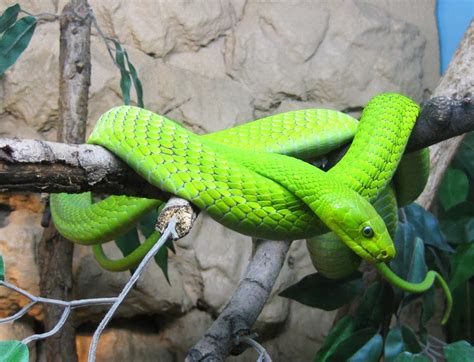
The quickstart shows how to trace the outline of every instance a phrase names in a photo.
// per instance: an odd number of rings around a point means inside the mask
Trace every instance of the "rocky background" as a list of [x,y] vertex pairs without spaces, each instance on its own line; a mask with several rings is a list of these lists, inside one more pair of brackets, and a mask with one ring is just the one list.
[[[360,1],[355,0],[271,1],[242,0],[162,1],[89,0],[104,34],[117,38],[125,47],[143,82],[145,106],[151,110],[177,120],[199,133],[224,129],[259,117],[293,109],[322,106],[356,113],[374,94],[389,91],[401,92],[419,101],[427,98],[439,79],[438,37],[435,16],[435,0],[413,1],[406,0]],[[150,265],[114,321],[102,337],[98,355],[98,361],[167,361],[182,360],[188,350],[203,334],[229,298],[251,255],[252,245],[249,238],[224,228],[201,214],[191,234],[179,242],[176,255],[170,255],[169,270],[172,286],[169,286],[156,265]],[[59,24],[54,22],[39,24],[28,48],[13,68],[0,78],[0,136],[55,140],[58,115],[58,84]],[[302,241],[295,241],[270,299],[255,327],[274,361],[310,360],[326,336],[334,315],[309,308],[277,296],[281,290],[314,271]],[[39,195],[2,195],[0,199],[0,253],[5,259],[8,280],[35,294],[39,292],[36,247],[43,231],[40,225],[43,204]],[[119,71],[115,68],[97,31],[93,29],[92,46],[92,82],[90,90],[89,128],[93,126],[100,114],[122,103],[119,82]],[[76,246],[74,265],[76,298],[111,296],[119,293],[130,274],[105,272],[96,263],[87,247]],[[90,336],[105,310],[97,308],[79,311],[77,345],[81,360],[85,360]],[[16,339],[33,332],[42,318],[41,308],[37,308],[15,325],[0,326],[0,339]],[[46,12],[59,13],[67,1],[57,0],[19,1],[23,8],[34,14]],[[28,302],[16,294],[0,289],[0,315],[6,317]],[[247,351],[239,360],[255,360],[255,352]],[[0,11],[15,2],[0,0]],[[118,250],[112,245],[106,249],[113,256],[118,256]],[[42,351],[33,351],[33,359]]]

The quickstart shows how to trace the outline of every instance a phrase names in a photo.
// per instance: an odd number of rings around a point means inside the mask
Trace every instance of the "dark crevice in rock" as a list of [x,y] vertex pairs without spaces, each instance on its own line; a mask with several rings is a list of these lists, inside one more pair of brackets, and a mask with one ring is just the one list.
[[0,204],[0,228],[1,228],[5,227],[8,223],[8,219],[10,215],[13,210],[10,205],[4,204]]

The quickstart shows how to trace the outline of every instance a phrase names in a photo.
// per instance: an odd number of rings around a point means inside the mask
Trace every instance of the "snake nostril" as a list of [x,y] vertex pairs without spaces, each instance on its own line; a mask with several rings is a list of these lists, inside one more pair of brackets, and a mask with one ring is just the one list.
[[381,259],[384,260],[388,257],[388,253],[387,250],[382,250],[380,253]]

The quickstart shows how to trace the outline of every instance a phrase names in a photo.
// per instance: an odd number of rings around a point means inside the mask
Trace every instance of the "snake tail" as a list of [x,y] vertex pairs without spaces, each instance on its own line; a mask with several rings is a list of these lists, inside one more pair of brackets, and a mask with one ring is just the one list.
[[92,250],[95,257],[100,266],[107,270],[116,272],[121,271],[125,271],[136,267],[151,249],[159,239],[161,234],[157,231],[155,231],[139,246],[129,254],[122,258],[118,259],[110,259],[105,253],[103,249],[102,244],[96,244],[92,246]]
[[412,293],[423,293],[432,287],[435,281],[440,285],[446,298],[446,308],[441,323],[443,326],[448,321],[452,308],[452,296],[449,288],[446,282],[438,272],[431,270],[427,273],[424,280],[418,283],[409,282],[399,277],[384,263],[376,263],[375,267],[383,277],[392,284],[405,291]]

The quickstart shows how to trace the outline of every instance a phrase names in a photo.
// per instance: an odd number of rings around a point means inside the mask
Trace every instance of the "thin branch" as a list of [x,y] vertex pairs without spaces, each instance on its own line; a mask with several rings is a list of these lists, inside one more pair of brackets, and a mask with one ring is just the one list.
[[224,360],[240,342],[239,336],[249,335],[251,328],[262,310],[270,294],[276,279],[280,272],[290,245],[290,241],[279,241],[257,240],[255,254],[249,264],[243,278],[239,283],[229,302],[219,316],[214,322],[204,336],[188,353],[186,361]]

